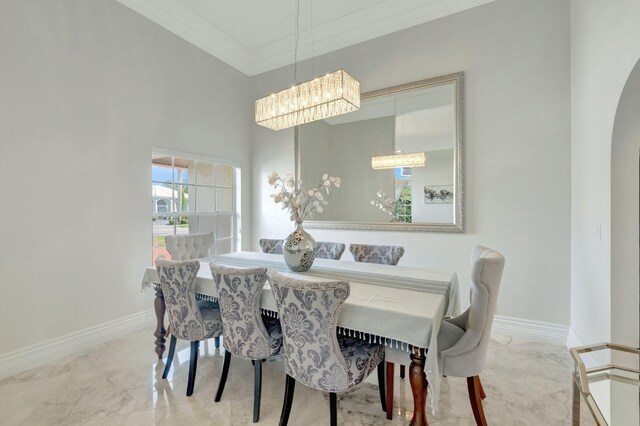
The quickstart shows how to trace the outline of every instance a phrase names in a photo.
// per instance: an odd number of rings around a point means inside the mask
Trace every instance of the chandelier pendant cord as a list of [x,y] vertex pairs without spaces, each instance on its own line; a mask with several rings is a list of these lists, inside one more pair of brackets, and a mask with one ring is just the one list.
[[300,0],[297,0],[296,5],[296,11],[295,32],[296,36],[295,37],[294,60],[294,81],[296,85],[300,83],[297,78],[297,57],[299,38],[299,26],[300,4]]

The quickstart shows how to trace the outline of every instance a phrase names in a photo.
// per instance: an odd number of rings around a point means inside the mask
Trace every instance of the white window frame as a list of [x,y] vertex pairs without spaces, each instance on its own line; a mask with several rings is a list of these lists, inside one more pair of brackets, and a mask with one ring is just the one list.
[[[220,158],[212,157],[158,147],[152,147],[152,155],[157,154],[197,161],[209,163],[216,165],[225,165],[233,167],[232,174],[232,208],[231,212],[232,224],[231,252],[233,252],[241,250],[240,236],[241,232],[241,202],[240,204],[241,183],[240,179],[241,171],[240,163]],[[186,217],[209,216],[216,216],[220,214],[219,212],[174,212],[175,207],[174,203],[170,203],[169,211],[165,213],[157,213],[152,210],[152,218],[166,217],[170,216],[175,217],[186,216]],[[176,235],[178,222],[174,222],[174,235]],[[181,184],[174,181],[175,177],[172,175],[172,185]],[[151,186],[155,183],[151,174]],[[191,186],[198,187],[197,182]],[[216,242],[219,240],[216,234]],[[153,224],[152,226],[152,237],[153,235]],[[215,253],[215,243],[214,245],[214,255]],[[213,187],[217,188],[217,185]]]

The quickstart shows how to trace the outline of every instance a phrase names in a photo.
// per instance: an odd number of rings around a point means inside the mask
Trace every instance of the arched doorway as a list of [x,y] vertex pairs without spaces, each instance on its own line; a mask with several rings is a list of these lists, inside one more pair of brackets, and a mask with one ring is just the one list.
[[630,74],[622,93],[616,113],[612,137],[611,194],[611,335],[613,342],[639,347],[640,343],[640,192],[640,60]]

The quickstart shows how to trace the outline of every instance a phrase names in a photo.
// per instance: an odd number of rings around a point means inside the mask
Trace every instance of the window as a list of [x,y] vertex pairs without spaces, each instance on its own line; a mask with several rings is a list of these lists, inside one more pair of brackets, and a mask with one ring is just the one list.
[[152,190],[153,259],[160,255],[170,258],[165,246],[166,235],[177,235],[197,233],[214,232],[216,236],[212,254],[222,254],[235,251],[238,246],[239,218],[237,214],[236,189],[239,185],[239,169],[224,162],[186,155],[177,156],[154,152],[152,156]]

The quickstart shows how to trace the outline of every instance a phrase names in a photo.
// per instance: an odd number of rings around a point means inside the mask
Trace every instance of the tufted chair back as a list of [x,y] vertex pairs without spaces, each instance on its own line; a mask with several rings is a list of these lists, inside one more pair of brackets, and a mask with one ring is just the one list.
[[207,330],[199,308],[197,306],[195,295],[195,282],[200,265],[199,261],[185,261],[181,262],[158,259],[156,265],[166,305],[171,333],[178,338],[191,341],[204,339],[211,330]]
[[211,263],[210,267],[218,289],[218,296],[225,337],[224,343],[225,349],[237,356],[250,359],[266,359],[278,353],[281,345],[281,339],[271,339],[260,313],[260,296],[267,279],[267,268],[231,268]]
[[259,244],[261,248],[264,253],[275,254],[283,254],[283,248],[284,240],[280,239],[260,239]]
[[471,301],[469,309],[460,316],[447,321],[463,329],[464,333],[457,343],[441,352],[439,358],[442,374],[460,377],[472,377],[480,374],[486,363],[486,357],[494,315],[496,311],[497,299],[505,262],[505,258],[497,251],[478,245],[472,250],[471,257],[472,272]]
[[349,249],[356,262],[373,263],[391,265],[397,265],[405,250],[400,246],[387,246],[375,245],[355,244],[351,244]]
[[166,247],[172,258],[172,260],[179,261],[198,259],[208,257],[212,254],[210,252],[215,240],[214,232],[208,232],[210,233],[199,234],[177,235],[165,236]]
[[274,271],[269,271],[268,275],[275,299],[283,334],[284,359],[285,373],[304,384],[315,389],[331,392],[337,392],[351,387],[353,379],[349,376],[349,368],[338,343],[336,330],[338,314],[342,305],[350,293],[350,283],[341,281],[323,282],[313,282],[287,277]]
[[329,242],[316,242],[316,250],[315,257],[335,260],[339,260],[345,250],[345,244],[341,243]]

